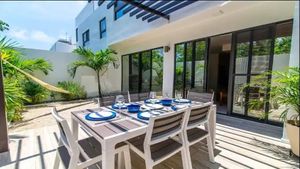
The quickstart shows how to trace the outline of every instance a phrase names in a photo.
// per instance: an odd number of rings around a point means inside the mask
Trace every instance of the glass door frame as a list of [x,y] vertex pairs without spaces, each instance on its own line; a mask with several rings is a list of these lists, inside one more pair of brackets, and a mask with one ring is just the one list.
[[[124,62],[123,60],[125,56],[128,56],[129,62],[129,67],[128,65],[129,71],[129,73],[132,69],[132,64],[131,66],[132,60],[132,55],[138,54],[138,65],[139,63],[138,71],[139,75],[138,76],[138,91],[136,92],[141,93],[142,91],[142,71],[142,53],[149,52],[150,52],[150,56],[149,56],[151,61],[150,64],[150,76],[149,93],[152,89],[152,71],[153,67],[152,67],[153,62],[153,58],[152,53],[153,55],[153,50],[155,50],[159,49],[163,50],[163,47],[156,47],[158,48],[153,48],[145,50],[132,53],[128,54],[121,55],[121,91],[125,90],[124,89],[123,85],[123,66]],[[130,91],[130,79],[128,83],[128,91]]]
[[[272,71],[274,55],[275,36],[276,32],[276,23],[272,23],[274,24],[270,24],[256,27],[242,30],[233,32],[232,35],[232,45],[230,61],[230,72],[229,87],[228,103],[228,115],[238,116],[249,119],[258,121],[262,121],[266,123],[269,123],[277,125],[281,125],[281,123],[268,120],[268,116],[266,119],[260,119],[256,117],[252,117],[248,116],[249,104],[248,106],[249,96],[249,88],[246,88],[245,105],[244,111],[243,114],[240,114],[233,112],[233,108],[234,84],[234,80],[236,76],[243,76],[247,78],[247,79],[246,83],[249,84],[251,76],[253,76],[261,74],[262,73],[251,73],[252,63],[252,62],[253,41],[254,41],[253,35],[255,30],[266,29],[268,29],[268,36],[270,37],[271,43],[270,47],[269,60],[268,71]],[[236,65],[235,66],[237,39],[237,35],[246,32],[250,32],[249,46],[248,61],[247,73],[235,73],[235,69]],[[266,95],[264,96],[266,100],[266,102],[264,106],[264,111],[267,112],[269,111],[269,100],[270,96],[269,94],[270,88],[267,88]],[[272,76],[268,73],[267,77],[268,82],[270,85]]]
[[187,50],[187,45],[188,43],[192,43],[192,64],[191,83],[191,87],[194,87],[195,79],[195,70],[196,50],[196,43],[201,41],[205,42],[206,48],[205,47],[204,65],[203,90],[206,91],[207,91],[207,76],[208,64],[209,48],[210,42],[210,38],[208,37],[209,38],[204,38],[188,41],[178,43],[174,44],[174,68],[173,87],[173,97],[175,97],[175,93],[176,89],[175,84],[176,86],[176,46],[179,45],[184,45],[183,54],[184,54],[183,69],[182,81],[183,83],[182,90],[183,98],[186,98],[187,93],[186,78],[186,66],[187,60],[186,62]]

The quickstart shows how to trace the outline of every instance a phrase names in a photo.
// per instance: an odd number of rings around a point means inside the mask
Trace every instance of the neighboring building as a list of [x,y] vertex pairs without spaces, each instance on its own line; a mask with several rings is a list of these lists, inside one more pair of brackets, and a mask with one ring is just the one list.
[[62,39],[58,39],[60,40],[56,41],[50,49],[50,51],[63,52],[69,53],[73,51],[76,47],[76,45],[72,44],[71,40]]
[[[122,1],[104,1],[100,0],[87,2],[87,4],[76,18],[76,41],[78,46],[83,46],[96,51],[108,47],[112,48],[118,52],[121,67],[115,70],[111,69],[103,76],[114,77],[105,79],[117,81],[120,90],[134,92],[162,91],[174,96],[175,93],[183,93],[187,90],[198,92],[214,90],[215,94],[215,100],[218,105],[218,111],[224,113],[257,119],[261,118],[264,112],[275,111],[281,107],[264,102],[255,110],[250,109],[246,102],[252,99],[264,100],[268,98],[260,87],[254,86],[246,90],[242,87],[256,76],[270,70],[282,70],[291,65],[299,65],[299,48],[294,46],[299,46],[299,15],[294,15],[294,9],[298,2],[290,1],[166,1],[135,1],[130,3],[142,3],[143,9]],[[278,123],[278,114],[272,113],[265,122]],[[292,42],[296,51],[290,57],[290,48]],[[265,79],[270,81],[271,76]]]

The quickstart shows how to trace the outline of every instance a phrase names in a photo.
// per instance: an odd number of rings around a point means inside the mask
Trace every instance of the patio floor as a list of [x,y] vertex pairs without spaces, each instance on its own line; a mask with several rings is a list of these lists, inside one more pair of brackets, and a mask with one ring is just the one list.
[[[288,145],[280,141],[282,128],[236,118],[222,115],[217,115],[217,130],[215,156],[216,163],[213,164],[208,161],[208,156],[207,151],[203,143],[196,144],[191,149],[193,164],[193,168],[197,169],[210,168],[257,168],[261,169],[272,168],[299,168],[299,159],[289,156]],[[40,114],[38,118],[31,121],[26,121],[16,128],[10,130],[9,138],[10,138],[10,153],[0,154],[0,168],[6,169],[10,168],[17,169],[51,169],[53,165],[57,143],[59,136],[58,129],[50,117],[49,111],[42,111],[45,114]],[[180,153],[155,167],[155,169],[178,169],[182,168]],[[87,106],[97,106],[90,101],[85,104],[81,103],[65,105],[60,105],[58,109],[68,119],[69,116],[67,112],[76,109],[81,109]],[[141,169],[145,168],[143,160],[133,153],[131,153],[132,163],[133,169]],[[41,110],[50,110],[50,107],[37,108],[33,109],[41,113]],[[79,134],[81,138],[87,137],[86,133],[81,130]],[[44,118],[50,120],[45,123]],[[36,126],[30,129],[30,126]],[[29,110],[34,113],[35,111]],[[25,117],[26,120],[26,112]]]

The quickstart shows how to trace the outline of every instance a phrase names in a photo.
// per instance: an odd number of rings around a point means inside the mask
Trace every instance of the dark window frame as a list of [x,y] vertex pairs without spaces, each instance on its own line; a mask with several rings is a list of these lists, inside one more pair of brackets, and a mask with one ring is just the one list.
[[[99,25],[100,39],[104,38],[108,35],[106,35],[107,31],[106,33],[107,28],[106,27],[107,27],[106,22],[106,17],[103,18],[99,21]],[[104,22],[105,24],[105,28],[102,30],[102,28],[101,23]]]
[[184,42],[182,42],[174,44],[174,67],[173,86],[173,96],[175,96],[174,93],[175,95],[176,71],[176,46],[180,45],[184,45],[184,52],[183,50],[184,55],[183,71],[183,76],[181,77],[183,82],[183,97],[186,97],[186,91],[185,91],[187,87],[186,82],[186,61],[187,49],[187,45],[188,43],[192,43],[192,63],[191,82],[191,86],[189,87],[193,87],[194,86],[195,78],[195,68],[196,50],[196,43],[199,42],[205,42],[206,46],[204,60],[204,68],[205,66],[203,81],[204,79],[203,90],[203,91],[207,91],[207,77],[208,79],[207,72],[208,64],[209,44],[209,38],[199,38],[201,39],[192,40]]
[[[277,22],[269,23],[253,27],[250,27],[243,29],[227,32],[206,37],[203,37],[194,39],[187,41],[179,42],[174,44],[174,72],[173,89],[173,93],[174,95],[175,84],[176,54],[176,45],[204,39],[208,39],[208,49],[210,46],[210,39],[213,37],[229,34],[232,34],[232,43],[231,47],[233,52],[231,52],[230,60],[229,81],[228,100],[227,107],[228,111],[227,114],[233,116],[239,117],[245,119],[254,120],[252,121],[262,122],[273,125],[282,126],[283,124],[279,122],[269,120],[265,121],[266,120],[261,120],[257,118],[243,115],[232,112],[233,97],[234,79],[235,76],[241,76],[245,74],[237,74],[236,75],[235,70],[235,47],[236,39],[234,34],[242,32],[250,31],[263,28],[271,27],[279,24],[291,22],[292,25],[293,23],[293,19],[289,19],[280,21]],[[269,64],[269,68],[273,69],[272,68],[273,61],[274,57],[274,50],[272,47],[270,55],[273,55],[270,57]],[[273,39],[276,32],[276,28],[275,31],[273,28],[272,36],[271,41],[272,39],[271,45],[273,46],[274,45],[274,41]],[[205,75],[207,75],[207,65],[205,71],[206,71]],[[209,59],[207,54],[207,62],[209,62]],[[206,80],[205,84],[207,84],[207,77],[204,79]],[[273,77],[269,76],[268,79],[269,80]],[[251,75],[255,75],[253,72]],[[249,74],[247,73],[246,73],[247,76]],[[251,50],[253,49],[248,49]],[[270,96],[265,96],[268,97]]]
[[78,28],[76,28],[75,33],[76,38],[76,42],[78,42]]
[[[122,62],[121,69],[121,91],[125,90],[124,89],[123,78],[123,66],[124,60],[123,62],[123,57],[128,56],[129,62],[131,62],[130,60],[132,59],[132,55],[134,55],[138,54],[139,58],[139,64],[141,64],[141,57],[142,53],[146,52],[150,52],[150,56],[151,60],[150,65],[151,66],[150,70],[153,70],[152,66],[153,60],[153,50],[161,49],[163,52],[163,47],[155,47],[157,48],[153,48],[145,50],[132,53],[127,54],[123,54],[121,57],[121,64]],[[142,67],[143,66],[139,65],[139,72],[138,89],[138,93],[142,92],[141,89],[142,82],[141,75]],[[150,71],[150,78],[149,89],[151,92],[152,88],[152,71]],[[130,75],[131,68],[131,64],[129,64],[129,73]],[[128,91],[130,87],[131,86],[128,86]]]
[[84,48],[85,46],[85,45],[88,41],[89,43],[90,37],[90,33],[88,28],[82,35],[82,40],[83,44],[82,44]]

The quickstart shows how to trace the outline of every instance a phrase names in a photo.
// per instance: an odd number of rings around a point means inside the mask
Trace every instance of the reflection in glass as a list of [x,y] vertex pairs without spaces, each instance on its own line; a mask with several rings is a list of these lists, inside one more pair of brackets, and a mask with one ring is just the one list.
[[[275,71],[282,71],[286,70],[289,65],[291,44],[292,26],[292,22],[288,22],[286,23],[282,23],[277,25],[276,28],[276,32],[274,50],[273,66],[272,70]],[[280,113],[286,109],[286,107],[282,105],[279,105],[270,95],[270,99],[269,110],[270,112],[269,116],[269,120],[276,121],[280,121]],[[270,84],[273,86],[273,83]]]
[[180,45],[176,45],[176,51],[175,53],[176,57],[175,74],[176,72],[175,77],[175,91],[183,93],[181,92],[183,92],[182,88],[183,90],[183,72],[184,56],[184,44],[178,44]]
[[186,70],[185,77],[186,85],[186,89],[190,89],[192,84],[192,69],[193,53],[193,46],[192,42],[190,42],[186,44]]
[[248,63],[249,54],[250,36],[250,32],[245,32],[237,35],[236,53],[235,66],[235,73],[238,74],[245,74],[247,73]]
[[271,40],[269,30],[268,28],[265,29],[255,30],[253,33],[253,44],[252,55],[251,70],[251,74],[254,74],[263,73],[269,70],[269,61],[271,49]]
[[158,92],[162,92],[163,74],[163,48],[158,48],[160,49],[156,49],[152,50],[152,89],[150,90]]
[[122,57],[122,91],[128,91],[129,89],[129,55],[126,55]]
[[197,41],[195,45],[195,77],[194,88],[193,90],[197,92],[203,92],[204,87],[204,83],[205,65],[205,58],[206,46],[206,42],[204,41]]
[[142,75],[141,80],[141,92],[148,92],[150,91],[150,87],[151,73],[150,74],[151,70],[151,53],[150,51],[146,51],[146,52],[141,53],[141,71]]
[[245,113],[245,109],[246,93],[246,88],[247,76],[235,76],[234,82],[233,105],[233,111],[234,113],[243,114]]
[[261,84],[268,81],[266,76],[251,76],[250,79],[249,93],[248,112],[248,116],[255,117],[261,119],[266,119],[268,115],[266,111],[265,113],[265,107],[266,99],[265,101],[266,90],[266,86],[260,85],[252,85],[256,83],[259,84]]
[[139,88],[139,54],[132,54],[130,58],[130,62],[129,79],[129,88],[130,92],[137,93]]

